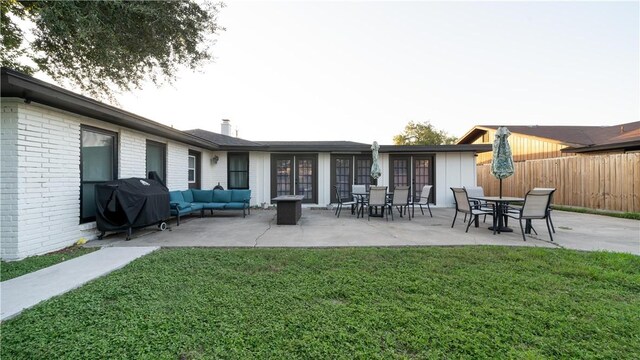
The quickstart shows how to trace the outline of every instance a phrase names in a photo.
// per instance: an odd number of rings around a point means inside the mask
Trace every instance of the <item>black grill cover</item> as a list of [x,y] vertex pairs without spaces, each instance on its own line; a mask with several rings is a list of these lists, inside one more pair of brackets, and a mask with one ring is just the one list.
[[169,193],[167,188],[156,180],[137,178],[130,178],[111,181],[96,185],[96,223],[99,231],[117,231],[146,226],[166,220],[170,217]]

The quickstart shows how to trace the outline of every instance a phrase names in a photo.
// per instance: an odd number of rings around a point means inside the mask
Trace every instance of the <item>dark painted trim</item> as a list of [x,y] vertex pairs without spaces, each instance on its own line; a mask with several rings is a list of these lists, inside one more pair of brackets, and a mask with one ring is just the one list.
[[[337,203],[338,201],[336,193],[333,188],[337,185],[336,177],[337,173],[336,161],[340,159],[346,159],[350,161],[350,171],[349,176],[350,180],[350,184],[354,184],[355,166],[354,155],[349,155],[331,154],[330,159],[330,199],[331,203]],[[351,190],[348,194],[351,195]]]
[[163,137],[190,145],[216,151],[220,146],[192,135],[134,114],[67,90],[14,70],[2,67],[1,72],[1,96],[20,98],[30,102],[34,102],[95,119],[100,120],[120,126]]
[[153,146],[158,146],[162,148],[163,150],[163,161],[164,165],[163,170],[163,174],[161,174],[163,182],[167,185],[167,144],[147,139],[146,138],[145,151],[145,176],[148,176],[149,170],[146,166],[147,162],[148,152],[148,145],[150,144]]
[[[249,162],[250,160],[249,153],[247,152],[230,152],[228,153],[227,154],[227,181],[228,189],[249,189],[249,184],[250,166]],[[229,160],[231,156],[242,156],[246,158],[247,162],[247,167],[246,171],[233,171],[236,172],[246,172],[247,174],[247,187],[238,188],[234,187],[231,187],[230,182],[230,176],[231,172],[230,167],[230,162]]]
[[202,159],[201,152],[190,149],[188,151],[188,155],[196,157],[195,158],[196,165],[195,168],[196,176],[195,183],[188,183],[188,188],[191,189],[201,189],[201,187],[202,181],[201,183],[202,175],[202,163],[201,165]]
[[83,172],[82,143],[82,133],[84,130],[114,137],[113,149],[112,180],[115,180],[119,178],[118,169],[118,163],[119,159],[118,155],[119,151],[119,134],[116,132],[81,124],[80,127],[80,150],[79,148],[80,156],[80,201],[79,224],[82,224],[96,221],[95,215],[89,217],[83,218],[82,199],[83,201],[83,184],[100,184],[105,182],[103,181],[83,181]]
[[276,154],[271,154],[271,165],[270,169],[271,187],[271,198],[275,198],[277,193],[276,174],[276,160],[281,159],[288,159],[292,161],[290,179],[292,186],[290,193],[290,195],[297,194],[297,168],[299,159],[313,159],[313,188],[312,199],[304,199],[302,203],[309,203],[318,204],[318,154],[298,153],[278,153]]

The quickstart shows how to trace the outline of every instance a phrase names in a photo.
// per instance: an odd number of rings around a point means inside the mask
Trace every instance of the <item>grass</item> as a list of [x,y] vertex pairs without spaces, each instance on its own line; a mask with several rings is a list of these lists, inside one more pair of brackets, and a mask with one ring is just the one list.
[[301,249],[163,249],[68,294],[50,300],[1,325],[1,354],[7,358],[52,359],[99,358],[198,359],[207,358],[366,359],[389,358],[586,358],[617,359],[634,358],[640,351],[640,257],[610,253],[588,253],[557,249],[490,247],[436,247],[424,248]]
[[640,220],[640,213],[636,212],[617,212],[613,211],[601,210],[586,208],[574,207],[557,205],[553,205],[552,208],[558,210],[579,213],[593,214],[621,218],[631,219],[636,220]]
[[75,257],[90,253],[98,248],[85,248],[74,246],[44,255],[29,257],[19,261],[6,262],[2,261],[0,264],[0,281],[4,281],[36,271],[43,268],[48,267]]

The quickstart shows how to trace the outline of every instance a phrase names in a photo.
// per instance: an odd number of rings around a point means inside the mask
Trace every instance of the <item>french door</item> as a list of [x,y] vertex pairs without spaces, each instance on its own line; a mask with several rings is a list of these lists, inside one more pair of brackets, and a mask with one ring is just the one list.
[[348,155],[331,155],[331,202],[335,203],[338,202],[337,195],[332,186],[337,186],[341,199],[351,199],[352,185],[364,185],[368,188],[372,181],[370,173],[372,162],[371,156],[365,155],[360,156]]
[[[434,185],[434,165],[433,156],[425,155],[390,155],[390,176],[389,183],[391,192],[395,186],[411,186],[412,193],[415,198],[419,198],[421,194],[422,188],[426,185]],[[432,200],[435,204],[435,191]]]
[[309,155],[305,154],[298,155],[294,154],[272,154],[271,161],[271,198],[284,195],[304,195],[302,203],[317,203],[317,181],[317,155],[313,154]]

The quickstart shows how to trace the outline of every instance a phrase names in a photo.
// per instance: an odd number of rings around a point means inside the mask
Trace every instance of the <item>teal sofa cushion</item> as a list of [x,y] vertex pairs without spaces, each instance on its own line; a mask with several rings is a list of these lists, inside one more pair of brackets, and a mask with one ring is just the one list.
[[231,202],[226,204],[225,209],[238,209],[240,210],[245,208],[246,207],[246,203],[242,202]]
[[212,202],[217,203],[227,203],[231,201],[231,199],[232,191],[228,190],[213,190],[213,197]]
[[179,209],[179,210],[188,209],[192,207],[191,204],[183,201],[179,202],[173,202],[171,203],[171,207]]
[[227,204],[228,203],[223,203],[211,202],[209,203],[203,204],[204,209],[223,210]]
[[183,202],[185,201],[181,191],[170,191],[169,194],[169,198],[170,202]]
[[183,195],[184,201],[189,202],[194,202],[193,194],[191,189],[183,191],[182,192]]
[[203,205],[205,204],[201,203],[193,202],[195,203],[191,203],[191,208],[194,210],[199,210],[203,209]]
[[212,190],[202,190],[192,189],[193,198],[193,202],[204,203],[208,203],[212,201]]
[[251,190],[239,190],[235,189],[230,191],[232,191],[230,202],[241,202],[248,201],[251,197]]

